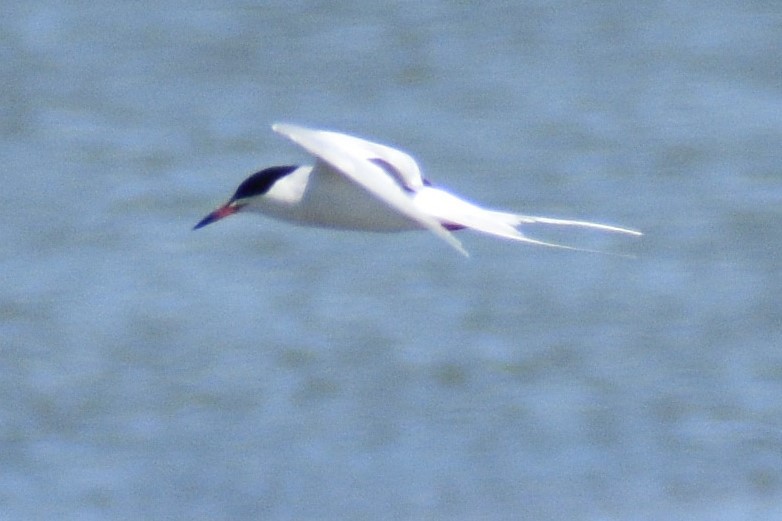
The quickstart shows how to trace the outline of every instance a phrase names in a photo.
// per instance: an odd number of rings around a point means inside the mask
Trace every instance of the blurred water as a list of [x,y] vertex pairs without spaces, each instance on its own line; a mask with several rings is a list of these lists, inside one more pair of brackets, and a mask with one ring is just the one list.
[[[770,519],[782,516],[782,357],[780,350],[782,75],[778,64],[782,11],[776,2],[527,2],[388,2],[376,7],[361,2],[198,5],[189,11],[149,2],[33,2],[6,8],[0,26],[3,87],[0,122],[4,163],[0,308],[0,519]],[[307,159],[268,128],[278,119],[336,129],[391,143],[414,153],[431,179],[490,206],[542,214],[603,220],[644,229],[644,240],[601,243],[601,247],[637,254],[637,260],[530,248],[476,236],[461,235],[473,258],[464,260],[428,234],[368,235],[301,229],[258,218],[233,218],[195,233],[190,227],[257,167]]]

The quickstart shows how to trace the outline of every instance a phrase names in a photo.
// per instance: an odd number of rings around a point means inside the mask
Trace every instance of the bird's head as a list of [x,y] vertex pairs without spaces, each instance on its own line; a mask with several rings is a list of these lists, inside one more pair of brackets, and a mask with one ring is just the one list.
[[238,212],[255,200],[264,196],[269,190],[275,182],[291,173],[299,167],[287,165],[270,167],[253,174],[242,182],[238,187],[228,202],[211,212],[195,225],[193,229],[198,229]]

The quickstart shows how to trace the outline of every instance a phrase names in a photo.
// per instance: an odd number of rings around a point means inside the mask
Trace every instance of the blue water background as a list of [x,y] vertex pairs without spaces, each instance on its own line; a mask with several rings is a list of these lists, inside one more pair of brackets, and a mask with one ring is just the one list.
[[[354,520],[375,519],[764,520],[782,518],[782,72],[782,8],[777,1],[742,2],[358,2],[34,2],[7,4],[0,20],[0,127],[3,164],[0,221],[0,520],[180,519]],[[641,228],[643,239],[587,237],[585,245],[635,255],[636,259],[542,249],[461,233],[471,259],[462,258],[429,233],[379,235],[303,229],[253,216],[238,216],[192,233],[193,223],[226,198],[245,176],[264,166],[308,160],[268,127],[278,120],[352,132],[409,150],[434,182],[489,206],[545,215],[591,219]]]

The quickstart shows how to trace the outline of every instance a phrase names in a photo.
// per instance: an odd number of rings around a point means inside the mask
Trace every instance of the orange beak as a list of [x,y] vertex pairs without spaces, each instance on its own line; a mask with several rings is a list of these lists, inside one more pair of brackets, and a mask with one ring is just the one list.
[[243,205],[236,204],[231,201],[210,213],[195,225],[193,229],[194,230],[198,229],[231,215],[235,213],[241,209]]

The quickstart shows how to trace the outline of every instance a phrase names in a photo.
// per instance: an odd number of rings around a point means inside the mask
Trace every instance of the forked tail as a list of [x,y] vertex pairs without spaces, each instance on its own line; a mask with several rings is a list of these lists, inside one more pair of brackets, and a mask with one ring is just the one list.
[[[633,229],[586,221],[561,219],[538,216],[534,216],[493,211],[486,211],[498,220],[504,221],[514,229],[516,235],[507,237],[514,240],[542,246],[588,252],[623,256],[627,255],[573,246],[536,239],[524,235],[519,228],[526,224],[537,224],[581,228],[613,233],[617,233],[635,236],[642,236],[642,232]],[[486,234],[491,232],[483,230]]]
[[415,202],[423,211],[436,218],[447,227],[464,227],[486,234],[535,245],[572,250],[623,256],[625,255],[578,247],[535,239],[527,236],[518,229],[527,224],[538,224],[569,227],[574,227],[635,236],[642,236],[641,232],[633,229],[585,221],[560,219],[503,212],[484,209],[437,188],[428,187],[416,193]]

